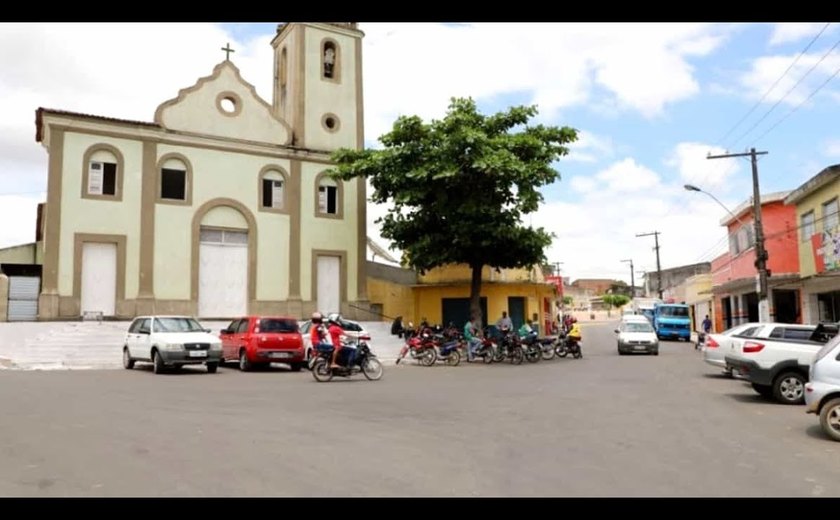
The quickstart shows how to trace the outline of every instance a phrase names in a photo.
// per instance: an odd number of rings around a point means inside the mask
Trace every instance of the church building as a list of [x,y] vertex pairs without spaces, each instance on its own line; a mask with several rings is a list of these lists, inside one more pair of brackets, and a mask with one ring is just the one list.
[[362,34],[355,23],[291,23],[280,25],[271,44],[274,50],[273,100],[266,102],[240,73],[230,54],[207,75],[158,106],[150,123],[39,107],[36,114],[36,139],[48,152],[48,195],[43,211],[42,265],[38,319],[72,319],[90,313],[125,319],[142,314],[183,314],[206,318],[226,318],[248,314],[272,314],[304,317],[316,310],[367,318],[366,271],[366,193],[364,180],[334,181],[324,173],[331,167],[330,154],[339,148],[363,148]]

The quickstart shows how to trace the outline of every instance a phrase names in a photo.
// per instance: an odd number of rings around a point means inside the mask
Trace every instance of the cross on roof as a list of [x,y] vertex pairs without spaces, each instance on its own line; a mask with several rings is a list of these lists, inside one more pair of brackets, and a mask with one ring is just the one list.
[[236,52],[236,51],[230,48],[229,43],[226,44],[226,47],[221,48],[225,53],[226,51],[226,61],[229,61],[229,56],[231,52]]

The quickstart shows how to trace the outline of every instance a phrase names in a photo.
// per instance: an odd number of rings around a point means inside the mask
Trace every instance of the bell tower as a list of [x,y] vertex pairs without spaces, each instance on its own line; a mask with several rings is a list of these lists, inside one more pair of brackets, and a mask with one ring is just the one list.
[[272,46],[274,50],[274,70],[273,109],[278,116],[288,122],[293,130],[292,146],[315,150],[331,151],[341,148],[362,148],[364,143],[362,81],[362,39],[364,35],[357,27],[357,23],[293,23],[279,25]]

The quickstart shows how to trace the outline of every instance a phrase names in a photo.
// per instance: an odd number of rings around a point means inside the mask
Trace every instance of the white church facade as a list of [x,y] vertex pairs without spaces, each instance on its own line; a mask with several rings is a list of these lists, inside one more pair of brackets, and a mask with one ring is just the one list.
[[152,313],[193,315],[203,318],[224,318],[248,314],[275,314],[301,317],[317,310],[361,317],[366,306],[366,196],[364,180],[334,181],[324,173],[331,167],[330,153],[339,148],[364,147],[361,50],[363,33],[352,23],[291,23],[280,26],[273,41],[275,70],[272,102],[262,100],[229,59],[217,64],[212,73],[158,106],[152,122],[141,122],[40,108],[36,116],[36,138],[48,151],[48,192],[44,215],[42,280],[38,308],[38,319],[73,319],[89,312],[120,318]]

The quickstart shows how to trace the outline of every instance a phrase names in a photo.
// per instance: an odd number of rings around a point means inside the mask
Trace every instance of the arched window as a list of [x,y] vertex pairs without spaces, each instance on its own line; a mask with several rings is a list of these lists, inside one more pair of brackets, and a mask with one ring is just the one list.
[[288,178],[283,169],[278,166],[271,165],[263,168],[260,173],[259,178],[260,203],[259,207],[261,211],[286,212],[287,208],[286,198]]
[[284,47],[281,52],[279,68],[280,102],[281,106],[285,106],[287,92],[288,70],[288,66],[287,49]]
[[323,39],[321,46],[321,64],[322,78],[328,80],[335,82],[340,82],[341,56],[340,48],[337,42],[332,39]]
[[163,155],[158,162],[157,202],[178,204],[191,205],[192,177],[192,168],[187,158],[180,154],[174,153]]
[[316,209],[315,213],[317,217],[338,218],[343,218],[343,206],[342,202],[343,196],[343,187],[341,182],[333,179],[326,175],[326,172],[322,172],[316,178]]
[[124,162],[121,152],[115,147],[109,144],[101,143],[92,146],[85,152],[83,162],[83,178],[81,194],[83,198],[114,200],[122,200],[122,193]]

